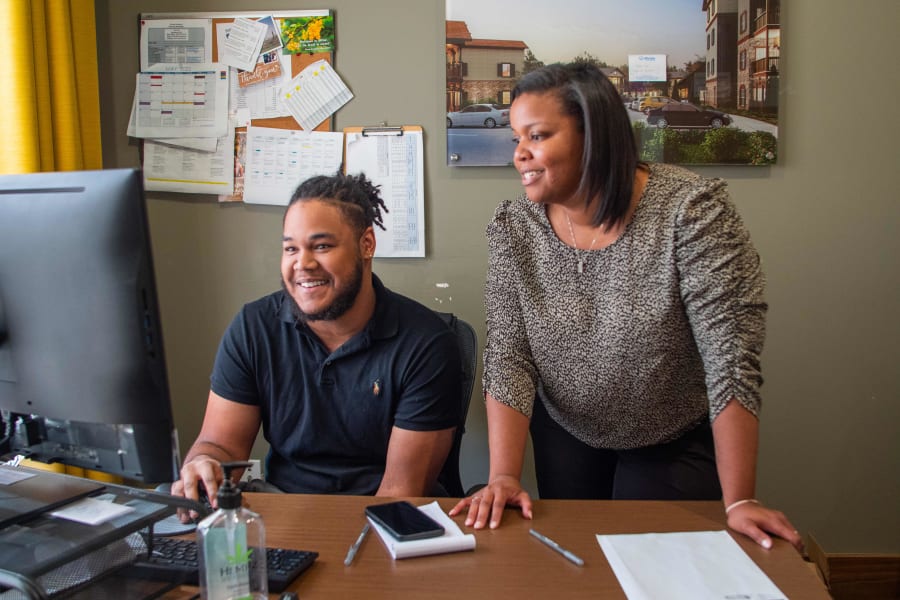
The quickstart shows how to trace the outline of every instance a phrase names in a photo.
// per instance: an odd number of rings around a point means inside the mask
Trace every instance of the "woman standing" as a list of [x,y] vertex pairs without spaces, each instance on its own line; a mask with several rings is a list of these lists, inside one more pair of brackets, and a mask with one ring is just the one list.
[[515,87],[509,116],[516,143],[514,158],[526,195],[500,204],[487,230],[490,258],[485,297],[487,320],[484,378],[490,445],[489,485],[459,503],[450,514],[468,509],[466,525],[498,527],[505,505],[517,506],[530,519],[532,503],[520,482],[526,439],[531,431],[539,493],[542,498],[653,499],[724,499],[729,526],[769,548],[774,534],[801,548],[800,536],[782,513],[764,507],[754,498],[761,381],[759,355],[762,349],[766,305],[758,256],[721,180],[706,179],[675,166],[640,163],[630,121],[617,91],[598,69],[589,65],[551,65],[525,75]]

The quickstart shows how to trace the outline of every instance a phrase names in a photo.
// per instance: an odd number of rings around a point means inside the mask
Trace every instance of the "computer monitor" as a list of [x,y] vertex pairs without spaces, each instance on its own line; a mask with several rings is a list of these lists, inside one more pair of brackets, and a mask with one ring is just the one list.
[[179,459],[169,393],[141,173],[133,169],[0,175],[0,413],[3,419],[2,452],[102,471],[146,483],[174,481]]

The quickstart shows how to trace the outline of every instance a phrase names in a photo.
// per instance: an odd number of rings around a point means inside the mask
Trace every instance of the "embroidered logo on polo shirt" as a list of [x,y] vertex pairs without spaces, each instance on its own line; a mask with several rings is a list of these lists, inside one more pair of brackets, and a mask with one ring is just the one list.
[[373,383],[372,390],[374,396],[379,396],[381,392],[381,383],[380,379],[376,379]]

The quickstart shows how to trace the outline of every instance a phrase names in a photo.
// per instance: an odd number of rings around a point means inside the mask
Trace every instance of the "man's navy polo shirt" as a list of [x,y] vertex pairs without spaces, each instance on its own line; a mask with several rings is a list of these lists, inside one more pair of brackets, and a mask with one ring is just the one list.
[[372,318],[363,330],[330,354],[315,334],[291,313],[291,300],[282,290],[245,305],[230,325],[219,346],[211,378],[211,391],[226,399],[260,407],[264,437],[270,443],[266,479],[287,492],[316,493],[375,494],[382,480],[392,426],[414,431],[432,431],[456,426],[460,420],[460,363],[455,335],[432,310],[410,299],[390,291],[373,275],[377,304]]

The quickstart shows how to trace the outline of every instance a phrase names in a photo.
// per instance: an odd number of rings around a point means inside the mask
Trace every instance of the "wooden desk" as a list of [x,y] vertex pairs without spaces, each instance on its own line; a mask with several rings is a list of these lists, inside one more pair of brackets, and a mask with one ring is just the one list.
[[[477,547],[475,551],[393,561],[374,531],[369,534],[351,566],[342,564],[348,549],[365,523],[364,506],[377,501],[370,497],[306,495],[244,494],[249,507],[264,516],[268,546],[315,550],[321,554],[314,565],[290,586],[302,599],[365,598],[583,598],[626,599],[596,539],[595,534],[712,530],[724,529],[724,513],[719,502],[579,501],[535,500],[534,521],[522,519],[516,510],[508,510],[499,529],[476,531]],[[789,544],[777,539],[772,550],[766,551],[745,537],[732,534],[739,544],[791,600],[830,598],[822,582]],[[531,526],[585,559],[585,567],[575,566],[528,534]],[[445,511],[454,505],[455,499],[437,499]],[[424,504],[432,499],[409,499],[415,504]],[[467,533],[462,516],[454,518]]]

